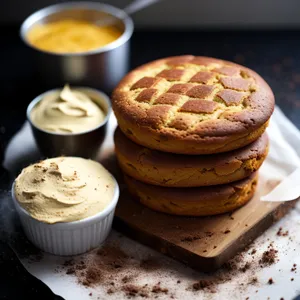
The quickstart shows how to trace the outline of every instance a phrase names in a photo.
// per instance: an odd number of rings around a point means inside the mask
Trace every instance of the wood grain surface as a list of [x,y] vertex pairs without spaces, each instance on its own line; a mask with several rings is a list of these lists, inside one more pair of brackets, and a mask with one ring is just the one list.
[[267,193],[277,182],[267,182],[262,178],[260,178],[256,193],[253,199],[247,204],[234,212],[211,217],[187,217],[173,216],[153,211],[142,205],[128,193],[126,186],[123,182],[123,176],[118,166],[114,155],[107,153],[107,157],[102,162],[115,176],[120,184],[121,194],[116,211],[114,222],[114,228],[134,239],[158,251],[201,271],[209,272],[217,269],[243,249],[275,222],[282,218],[295,204],[295,201],[287,202],[283,203],[279,202],[264,202],[260,201],[260,196]]

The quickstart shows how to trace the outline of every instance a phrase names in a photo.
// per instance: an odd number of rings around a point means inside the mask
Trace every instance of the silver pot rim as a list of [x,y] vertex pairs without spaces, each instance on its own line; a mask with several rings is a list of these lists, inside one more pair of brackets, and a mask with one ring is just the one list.
[[[26,45],[40,52],[56,56],[80,56],[97,54],[109,51],[119,47],[125,43],[131,38],[134,28],[134,24],[131,17],[123,10],[107,4],[94,2],[84,1],[78,2],[66,2],[49,6],[41,9],[35,12],[26,18],[22,24],[19,33],[22,40]],[[105,46],[92,50],[75,53],[56,53],[51,51],[43,50],[34,46],[28,41],[26,36],[28,31],[30,27],[39,21],[50,15],[54,15],[55,13],[80,7],[82,8],[99,11],[102,11],[111,15],[117,18],[124,23],[125,28],[123,34],[119,38]]]

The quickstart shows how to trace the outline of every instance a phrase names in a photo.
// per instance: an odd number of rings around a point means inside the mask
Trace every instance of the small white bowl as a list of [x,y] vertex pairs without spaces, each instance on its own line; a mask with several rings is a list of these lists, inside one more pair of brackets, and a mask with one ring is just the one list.
[[72,222],[49,224],[39,221],[31,217],[29,213],[22,207],[20,205],[15,196],[14,189],[15,182],[12,187],[12,198],[15,206],[18,213],[25,233],[28,239],[37,247],[48,253],[64,256],[75,255],[86,252],[98,246],[105,241],[111,229],[115,210],[119,196],[119,187],[117,182],[114,178],[115,184],[115,190],[113,198],[109,204],[104,210],[93,216],[77,221]]

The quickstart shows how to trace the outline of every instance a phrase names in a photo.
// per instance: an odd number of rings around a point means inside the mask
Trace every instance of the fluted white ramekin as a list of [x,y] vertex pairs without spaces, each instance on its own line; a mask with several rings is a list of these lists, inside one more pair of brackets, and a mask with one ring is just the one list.
[[44,251],[52,254],[65,256],[81,254],[90,250],[98,246],[105,241],[111,229],[115,210],[119,196],[119,187],[115,179],[115,190],[112,201],[109,204],[104,210],[93,216],[77,221],[72,222],[49,224],[36,220],[22,207],[20,205],[15,196],[14,189],[14,183],[12,187],[12,196],[14,204],[19,215],[25,233],[28,239],[37,247]]

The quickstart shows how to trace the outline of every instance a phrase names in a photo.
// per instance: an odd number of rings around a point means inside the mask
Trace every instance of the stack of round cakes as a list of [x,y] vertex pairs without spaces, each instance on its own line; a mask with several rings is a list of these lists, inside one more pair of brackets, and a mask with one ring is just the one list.
[[187,55],[158,60],[139,67],[128,74],[120,83],[113,93],[113,107],[119,126],[115,133],[115,149],[120,166],[125,174],[125,180],[131,193],[145,205],[155,210],[176,215],[197,216],[213,215],[231,211],[241,206],[251,199],[255,191],[258,178],[257,172],[268,154],[268,137],[264,132],[274,108],[274,96],[268,84],[255,72],[242,66],[230,62],[212,58]]

